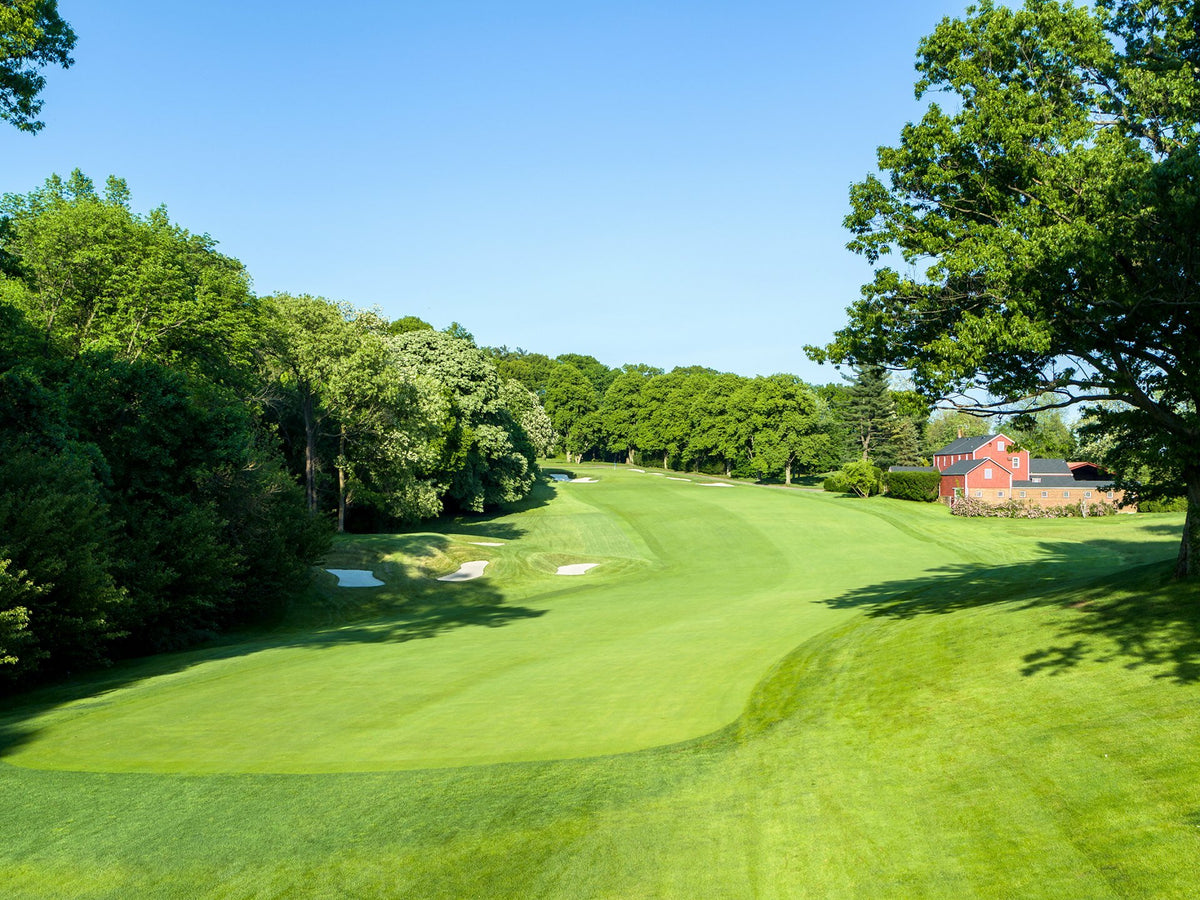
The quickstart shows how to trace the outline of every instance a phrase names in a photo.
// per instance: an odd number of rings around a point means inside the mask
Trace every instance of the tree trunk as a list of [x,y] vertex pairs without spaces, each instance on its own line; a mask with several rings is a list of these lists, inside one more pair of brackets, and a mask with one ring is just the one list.
[[1200,575],[1200,468],[1188,468],[1183,474],[1186,485],[1187,511],[1175,574],[1177,578],[1192,578]]
[[305,430],[306,445],[305,450],[305,482],[307,503],[310,514],[316,514],[317,510],[316,485],[316,451],[317,429],[312,393],[302,388],[303,398],[301,406]]
[[788,462],[785,467],[785,485],[791,486],[792,481],[792,463]]
[[663,468],[668,470],[669,455],[669,451],[664,451],[663,462]]
[[340,427],[339,439],[338,478],[338,508],[337,533],[344,533],[345,529],[346,503],[346,482],[344,465],[345,459],[345,445],[346,441],[345,426]]
[[732,467],[732,462],[726,459],[724,469],[726,478],[731,477]]
[[635,451],[632,445],[627,449],[627,457],[626,464],[632,466],[635,460],[634,455]]

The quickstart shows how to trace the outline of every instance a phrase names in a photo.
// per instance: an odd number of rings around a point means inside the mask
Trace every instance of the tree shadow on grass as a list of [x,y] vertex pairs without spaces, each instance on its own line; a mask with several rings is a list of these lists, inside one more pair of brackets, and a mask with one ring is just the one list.
[[[0,699],[0,760],[37,734],[30,721],[56,706],[93,697],[98,704],[109,702],[105,695],[140,681],[181,672],[203,664],[247,656],[266,651],[293,648],[318,651],[355,644],[399,644],[415,640],[428,640],[465,627],[497,628],[543,616],[547,611],[508,603],[494,582],[484,578],[458,583],[439,582],[416,564],[382,559],[398,540],[380,536],[365,538],[353,564],[385,574],[384,586],[367,588],[336,588],[331,574],[317,573],[308,600],[290,621],[271,629],[234,634],[201,648],[131,660],[26,693]],[[409,535],[407,550],[444,550],[453,542],[438,534]]]
[[[1054,645],[1032,650],[1021,657],[1021,673],[1026,676],[1062,674],[1085,663],[1119,663],[1130,669],[1151,668],[1155,676],[1181,684],[1200,683],[1200,581],[1173,581],[1169,547],[1135,541],[1095,540],[1079,543],[1043,543],[1038,560],[1013,564],[962,563],[944,566],[924,576],[903,581],[886,582],[854,590],[825,602],[835,608],[860,608],[867,616],[906,620],[925,615],[944,615],[979,607],[1005,605],[1014,612],[1042,608],[1060,608]],[[1163,533],[1177,533],[1177,527],[1163,525]]]

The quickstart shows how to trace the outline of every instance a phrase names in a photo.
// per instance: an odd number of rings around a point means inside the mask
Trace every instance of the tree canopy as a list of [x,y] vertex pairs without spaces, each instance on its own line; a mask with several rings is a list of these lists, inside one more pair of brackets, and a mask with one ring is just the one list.
[[39,95],[45,84],[45,79],[40,70],[47,66],[57,65],[67,68],[73,63],[70,53],[76,43],[76,35],[68,23],[59,14],[56,0],[6,0],[0,7],[0,117],[25,132],[37,132],[45,126],[37,117],[43,105]]
[[1032,411],[1024,403],[1041,396],[1040,409],[1115,399],[1095,414],[1103,426],[1121,430],[1143,455],[1167,461],[1191,499],[1178,566],[1179,574],[1200,574],[1200,417],[1200,350],[1196,290],[1200,261],[1200,45],[1195,5],[1134,0],[1102,0],[1092,10],[1050,0],[1030,0],[1015,11],[985,0],[960,19],[945,19],[919,44],[917,97],[946,96],[946,103],[931,102],[921,121],[904,126],[897,145],[879,149],[880,176],[871,176],[851,188],[850,247],[875,266],[874,278],[849,310],[849,322],[826,348],[808,348],[813,358],[909,370],[922,393],[983,412]]

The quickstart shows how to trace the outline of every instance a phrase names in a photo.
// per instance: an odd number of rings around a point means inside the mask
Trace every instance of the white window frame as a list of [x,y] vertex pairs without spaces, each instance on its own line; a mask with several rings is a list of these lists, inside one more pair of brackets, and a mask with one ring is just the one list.
[[989,480],[993,478],[993,468],[984,468],[984,479]]
[[1015,455],[1012,459],[1012,466],[1014,470],[1020,468],[1020,457]]
[[997,450],[1002,453],[1005,451],[1006,445],[1005,441],[997,441]]

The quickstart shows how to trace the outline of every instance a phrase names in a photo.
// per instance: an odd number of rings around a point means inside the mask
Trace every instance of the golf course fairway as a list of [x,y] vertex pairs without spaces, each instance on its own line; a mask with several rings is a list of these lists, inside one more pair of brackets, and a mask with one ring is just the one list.
[[[382,587],[340,587],[332,574],[317,572],[313,599],[280,628],[198,650],[140,660],[17,699],[0,719],[0,892],[9,897],[472,897],[1187,896],[1200,880],[1200,764],[1194,763],[1200,659],[1195,590],[1166,580],[1181,517],[1169,515],[1050,520],[957,520],[939,506],[738,484],[718,491],[703,478],[580,467],[594,481],[545,484],[519,510],[442,522],[436,532],[340,538],[324,565],[370,572]],[[450,583],[436,580],[474,562],[482,576]]]

